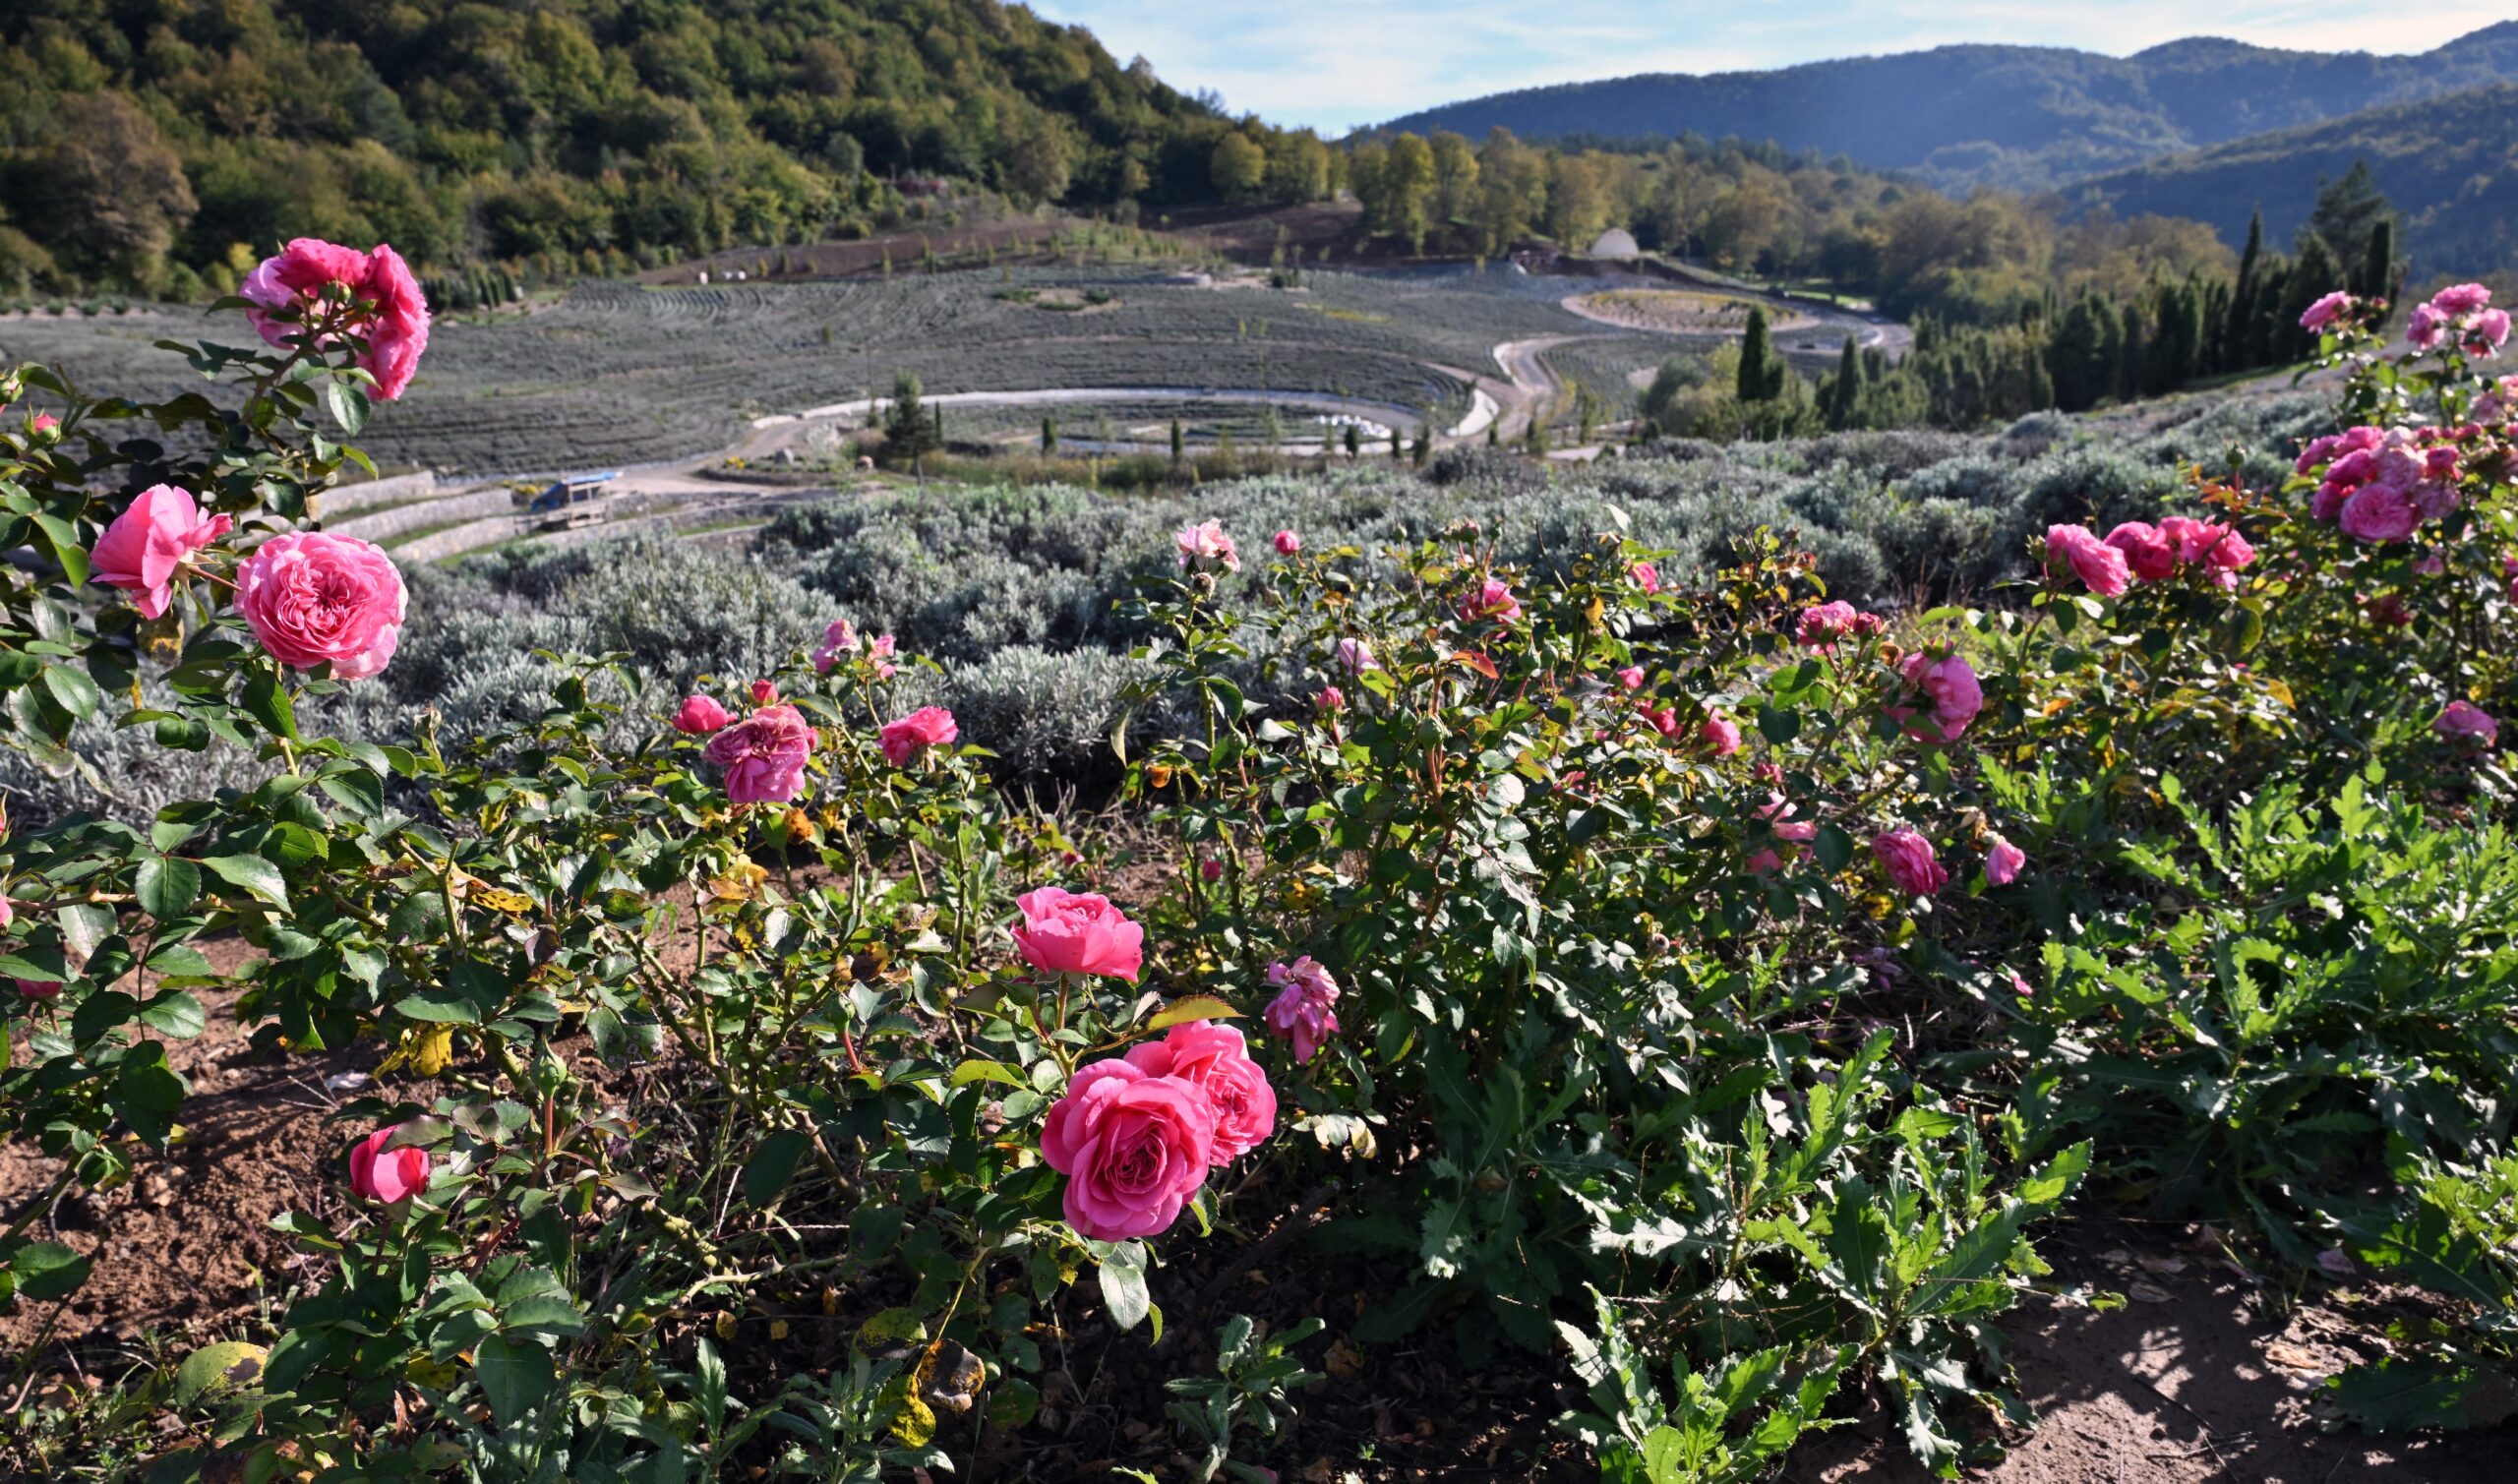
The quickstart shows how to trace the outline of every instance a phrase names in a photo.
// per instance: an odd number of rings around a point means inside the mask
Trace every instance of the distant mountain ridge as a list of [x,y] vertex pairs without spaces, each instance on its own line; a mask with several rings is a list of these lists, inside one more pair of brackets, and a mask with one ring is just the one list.
[[1953,44],[1925,51],[1816,62],[1763,72],[1647,75],[1504,92],[1412,113],[1370,132],[1390,134],[1447,129],[1475,138],[1498,125],[1526,139],[1660,140],[1683,134],[1764,140],[1849,157],[1869,167],[1910,170],[1936,185],[2040,190],[2265,132],[2310,127],[2356,113],[2518,81],[2518,20],[2488,26],[2422,54],[2328,53],[2276,49],[2206,36],[2170,42],[2122,58],[2070,48]]
[[2417,274],[2478,274],[2518,265],[2518,85],[2503,84],[2418,101],[2375,107],[2326,122],[2258,134],[2096,177],[2068,188],[2069,197],[2126,215],[2146,212],[2201,219],[2233,243],[2243,238],[2250,210],[2262,208],[2269,238],[2282,243],[2307,216],[2320,180],[2341,177],[2356,161],[2367,159],[2402,220]]

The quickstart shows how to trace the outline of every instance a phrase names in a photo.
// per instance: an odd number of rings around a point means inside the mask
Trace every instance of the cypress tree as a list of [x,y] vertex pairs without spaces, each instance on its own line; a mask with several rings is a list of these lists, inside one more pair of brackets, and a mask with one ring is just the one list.
[[1170,420],[1169,431],[1169,450],[1171,462],[1176,466],[1183,460],[1185,448],[1183,428],[1180,419],[1175,416]]
[[2251,213],[2248,231],[2230,295],[2230,305],[2221,340],[2221,353],[2226,370],[2253,364],[2254,307],[2263,251],[2261,209]]
[[1055,453],[1058,445],[1058,436],[1053,417],[1045,415],[1041,424],[1040,446],[1043,455],[1051,455]]
[[1763,306],[1752,306],[1743,338],[1735,386],[1736,398],[1744,404],[1770,400],[1781,388],[1780,377],[1774,374],[1769,328]]
[[2355,294],[2366,299],[2389,299],[2395,294],[2394,222],[2391,216],[2377,221],[2370,229],[2367,251],[2350,286]]
[[1862,360],[1855,335],[1848,333],[1843,342],[1837,372],[1829,386],[1829,396],[1826,414],[1828,426],[1832,429],[1842,429],[1852,426],[1858,414],[1862,385]]

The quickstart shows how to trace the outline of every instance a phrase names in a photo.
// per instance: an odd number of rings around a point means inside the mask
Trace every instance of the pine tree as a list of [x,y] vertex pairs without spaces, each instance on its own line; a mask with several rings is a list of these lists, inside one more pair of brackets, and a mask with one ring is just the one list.
[[1045,455],[1052,455],[1056,452],[1058,445],[1057,429],[1053,418],[1044,415],[1041,426],[1040,445],[1041,452]]
[[2378,220],[2370,229],[2366,252],[2351,283],[2352,292],[2363,299],[2392,299],[2396,292],[2397,271],[2394,251],[2394,222],[2391,217]]
[[1390,454],[1395,461],[1405,456],[1402,435],[1398,427],[1394,425],[1389,431]]
[[1358,427],[1354,423],[1349,422],[1344,429],[1344,444],[1347,454],[1351,460],[1360,457],[1361,441]]
[[1169,422],[1169,451],[1171,462],[1176,466],[1183,460],[1185,449],[1184,433],[1181,421],[1175,416]]
[[896,373],[890,405],[883,424],[886,456],[899,461],[914,461],[937,446],[940,440],[923,402],[921,382],[912,372]]

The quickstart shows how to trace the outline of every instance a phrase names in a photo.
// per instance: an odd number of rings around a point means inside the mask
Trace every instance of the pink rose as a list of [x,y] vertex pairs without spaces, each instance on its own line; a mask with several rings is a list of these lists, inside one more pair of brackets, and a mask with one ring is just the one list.
[[1332,975],[1309,956],[1302,956],[1289,965],[1279,961],[1267,969],[1268,982],[1280,990],[1264,1014],[1272,1033],[1290,1039],[1297,1063],[1307,1063],[1326,1039],[1340,1029],[1333,1007],[1341,992]]
[[1202,523],[1182,528],[1174,535],[1179,567],[1186,570],[1203,562],[1213,562],[1229,571],[1238,571],[1240,564],[1232,539],[1222,529],[1220,520],[1210,519]]
[[1064,1216],[1079,1235],[1113,1242],[1157,1234],[1169,1228],[1203,1182],[1214,1160],[1215,1115],[1211,1097],[1184,1078],[1152,1074],[1123,1057],[1094,1062],[1077,1071],[1066,1094],[1048,1112],[1040,1141],[1045,1161],[1069,1178],[1063,1197]]
[[1938,861],[1931,844],[1915,831],[1901,829],[1881,833],[1872,841],[1872,850],[1887,871],[1893,886],[1902,894],[1910,896],[1932,896],[1948,883],[1948,873]]
[[1345,698],[1341,689],[1333,684],[1322,688],[1315,699],[1315,705],[1320,711],[1333,713],[1343,709],[1345,705]]
[[1640,690],[1646,683],[1646,672],[1640,667],[1629,666],[1616,672],[1616,677],[1623,687],[1630,692]]
[[2338,516],[2341,529],[2356,540],[2371,545],[2408,539],[2421,522],[2421,512],[2412,499],[2402,490],[2390,485],[2374,483],[2363,486],[2343,503]]
[[373,253],[360,296],[374,305],[373,317],[364,327],[365,348],[357,363],[376,379],[379,400],[397,400],[408,385],[429,342],[430,313],[416,278],[399,255],[390,246],[379,245]]
[[1715,757],[1727,757],[1736,753],[1741,747],[1743,734],[1736,722],[1716,711],[1699,728],[1699,740],[1710,748]]
[[1199,861],[1199,874],[1202,881],[1210,884],[1219,880],[1223,874],[1222,862],[1212,857]]
[[1679,714],[1675,708],[1655,708],[1646,707],[1643,714],[1647,722],[1663,737],[1675,737],[1679,731],[1681,724]]
[[1853,633],[1864,615],[1844,601],[1834,600],[1807,608],[1798,618],[1795,638],[1800,644],[1814,648],[1825,648]]
[[2346,291],[2337,290],[2328,293],[2316,300],[2302,316],[2299,322],[2301,327],[2311,331],[2320,330],[2342,318],[2355,302],[2354,297]]
[[223,513],[204,517],[189,491],[162,483],[142,493],[109,525],[91,552],[92,580],[131,591],[135,608],[147,619],[158,619],[169,608],[175,575],[196,554],[232,528],[231,518]]
[[[407,386],[428,344],[431,317],[419,285],[403,259],[390,246],[381,245],[371,254],[310,238],[298,238],[255,267],[237,291],[258,307],[247,312],[249,320],[268,344],[286,349],[291,338],[308,332],[307,319],[326,312],[315,308],[327,289],[336,284],[346,291],[345,329],[363,342],[356,363],[375,379],[378,400],[396,400]],[[301,318],[293,323],[278,317],[293,310]]]
[[2449,317],[2442,314],[2432,303],[2416,306],[2409,317],[2407,336],[2409,343],[2418,349],[2426,351],[2435,349],[2445,338]]
[[879,744],[885,756],[896,767],[906,767],[929,747],[954,743],[958,737],[957,724],[948,709],[929,705],[884,726],[879,733]]
[[1302,549],[1301,539],[1297,532],[1289,528],[1278,530],[1273,539],[1274,545],[1279,554],[1289,558],[1299,554]]
[[2179,543],[2164,533],[2162,528],[2138,521],[2129,521],[2119,525],[2104,538],[2105,543],[2122,554],[2133,577],[2144,582],[2159,580],[2173,574],[2180,560]]
[[867,645],[867,655],[878,680],[888,681],[897,674],[897,666],[892,663],[896,653],[896,639],[890,632],[874,636]]
[[279,253],[264,260],[245,277],[238,294],[259,307],[247,311],[247,318],[268,345],[289,349],[291,337],[303,334],[306,326],[276,317],[291,310],[304,311],[334,284],[352,291],[367,278],[370,258],[357,250],[312,238],[294,238]]
[[398,1125],[379,1129],[352,1148],[349,1158],[352,1190],[360,1198],[388,1205],[395,1204],[424,1189],[431,1174],[431,1157],[426,1150],[412,1147],[387,1148],[403,1127]]
[[733,720],[732,715],[719,703],[708,695],[695,693],[686,697],[672,719],[673,728],[683,733],[695,736],[715,733],[727,727]]
[[2081,525],[2055,525],[2048,528],[2046,537],[2049,564],[2059,558],[2068,563],[2076,575],[2092,593],[2106,597],[2120,596],[2129,584],[2130,569],[2123,553],[2102,541]]
[[2451,701],[2434,722],[2434,730],[2448,742],[2478,745],[2484,749],[2496,745],[2497,724],[2494,718],[2467,701],[2461,699]]
[[2488,306],[2490,301],[2490,289],[2480,283],[2470,282],[2441,289],[2429,300],[2429,307],[2444,316],[2459,316],[2471,314]]
[[724,769],[726,794],[731,804],[791,801],[802,786],[807,762],[816,743],[815,730],[794,706],[769,705],[714,734],[702,752],[704,759]]
[[391,560],[372,542],[320,531],[301,531],[270,537],[238,567],[234,603],[265,649],[283,665],[304,671],[329,662],[334,679],[359,680],[379,674],[393,656],[406,610],[405,587]]
[[1360,638],[1349,637],[1339,640],[1335,652],[1338,665],[1356,677],[1379,666],[1370,646]]
[[1142,970],[1144,929],[1099,893],[1074,894],[1054,886],[1042,887],[1017,899],[1026,920],[1023,926],[1009,929],[1023,960],[1033,967],[1049,973],[1103,976],[1136,982]]
[[1930,724],[1908,721],[1916,708],[1904,705],[1888,707],[1890,717],[1906,724],[1908,735],[1929,742],[1944,743],[1957,740],[1983,707],[1984,699],[1979,680],[1967,660],[1954,654],[1936,657],[1920,650],[1905,657],[1899,670],[1912,693],[1931,704]]
[[2494,355],[2509,337],[2511,326],[2510,315],[2505,311],[2495,308],[2481,312],[2466,329],[2462,341],[2463,348],[2471,355],[2484,358]]
[[[1798,847],[1795,854],[1797,860],[1809,856],[1808,844],[1816,838],[1819,827],[1815,821],[1795,821],[1792,817],[1798,810],[1779,794],[1769,794],[1768,801],[1757,810],[1759,817],[1769,823],[1770,832],[1778,841]],[[1768,874],[1784,864],[1780,854],[1769,848],[1757,851],[1747,861],[1748,869],[1757,874]]]
[[764,706],[776,703],[779,697],[775,683],[767,679],[756,679],[749,683],[749,692],[755,706]]
[[25,998],[41,1002],[54,1000],[58,997],[64,986],[61,982],[33,980],[23,979],[13,979],[14,984]]
[[60,425],[57,417],[47,412],[36,412],[29,417],[26,424],[30,436],[37,443],[49,443],[56,434]]
[[1189,1083],[1209,1097],[1213,1114],[1212,1165],[1220,1167],[1264,1143],[1274,1131],[1278,1100],[1262,1069],[1248,1057],[1243,1035],[1238,1029],[1214,1022],[1192,1022],[1173,1027],[1162,1041],[1140,1043],[1126,1052],[1126,1059],[1152,1075],[1176,1077]]
[[855,653],[859,646],[858,636],[848,619],[840,618],[826,626],[823,642],[813,653],[812,662],[817,673],[826,674]]
[[1488,577],[1482,581],[1475,595],[1463,598],[1457,608],[1464,624],[1491,619],[1499,623],[1511,623],[1523,617],[1523,610],[1508,584],[1500,578]]
[[1988,883],[1998,887],[2008,885],[2015,880],[2026,862],[2025,853],[2004,837],[1995,835],[1988,853],[1985,868]]
[[1656,595],[1660,590],[1660,580],[1655,566],[1652,563],[1639,561],[1631,564],[1630,574],[1635,583],[1648,595]]

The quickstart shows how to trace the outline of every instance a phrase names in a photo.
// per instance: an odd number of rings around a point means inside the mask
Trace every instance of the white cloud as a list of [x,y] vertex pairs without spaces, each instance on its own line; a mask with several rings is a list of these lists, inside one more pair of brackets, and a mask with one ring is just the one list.
[[2241,0],[2210,10],[2184,0],[1759,0],[1640,5],[1633,0],[1486,0],[1482,6],[1400,0],[1031,0],[1047,16],[1092,28],[1121,59],[1141,52],[1177,88],[1215,88],[1233,109],[1334,132],[1416,109],[1510,89],[1659,71],[1710,72],[1773,67],[1823,58],[1971,42],[2074,46],[2121,55],[2194,34],[2223,35],[2265,45],[2316,50],[2421,51],[2509,17],[2504,7],[2453,2],[2389,16],[2373,26],[2368,6],[2344,0]]

